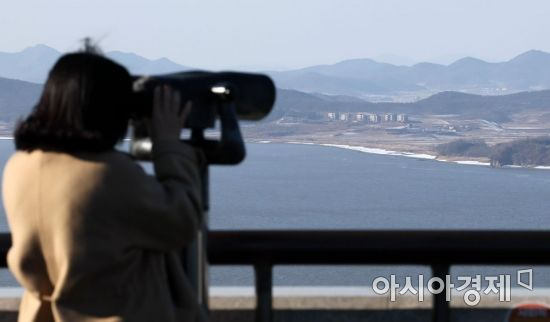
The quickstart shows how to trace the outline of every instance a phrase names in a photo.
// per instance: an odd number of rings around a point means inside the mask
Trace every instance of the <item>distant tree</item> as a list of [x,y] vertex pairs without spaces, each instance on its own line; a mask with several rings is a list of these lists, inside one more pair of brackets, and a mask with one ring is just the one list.
[[550,165],[550,137],[540,137],[536,138],[532,138],[517,140],[510,142],[498,144],[493,147],[491,155],[490,154],[491,165],[495,166],[514,165],[525,166]]
[[481,157],[487,157],[490,155],[491,151],[490,147],[482,140],[470,140],[460,139],[447,143],[438,145],[436,148],[436,151],[439,155],[450,156]]

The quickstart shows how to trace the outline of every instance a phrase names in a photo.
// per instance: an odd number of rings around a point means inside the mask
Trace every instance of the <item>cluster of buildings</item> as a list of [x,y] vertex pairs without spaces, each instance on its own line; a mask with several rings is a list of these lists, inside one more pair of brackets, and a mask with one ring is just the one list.
[[381,123],[379,122],[393,122],[408,123],[408,116],[405,114],[398,114],[388,113],[381,115],[377,114],[358,112],[360,113],[350,113],[329,112],[327,115],[328,119],[333,121],[356,122]]

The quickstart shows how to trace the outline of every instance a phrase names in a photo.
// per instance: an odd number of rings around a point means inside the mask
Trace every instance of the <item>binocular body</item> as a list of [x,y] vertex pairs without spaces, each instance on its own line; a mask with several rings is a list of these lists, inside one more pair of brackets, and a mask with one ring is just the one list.
[[186,122],[182,127],[193,129],[204,129],[214,127],[216,119],[219,115],[219,104],[228,101],[233,101],[235,108],[235,113],[238,119],[254,121],[264,118],[271,110],[275,101],[275,87],[273,82],[268,76],[260,74],[229,72],[190,71],[156,76],[134,76],[135,118],[147,117],[151,115],[153,103],[153,93],[156,86],[168,85],[180,92],[183,101],[192,100],[193,106]]
[[[238,120],[260,120],[269,114],[275,102],[275,87],[271,79],[265,75],[230,72],[222,72],[218,73],[199,71],[194,71],[155,76],[148,76],[134,77],[134,96],[136,108],[133,117],[133,135],[129,150],[137,159],[151,160],[152,144],[147,126],[143,120],[152,116],[154,89],[158,86],[168,85],[180,92],[183,101],[191,100],[193,105],[183,127],[191,129],[193,136],[186,142],[199,148],[204,152],[208,164],[236,164],[242,161],[245,156],[244,142],[239,127]],[[219,140],[208,140],[204,138],[203,130],[215,127],[216,118],[220,120],[221,127]]]

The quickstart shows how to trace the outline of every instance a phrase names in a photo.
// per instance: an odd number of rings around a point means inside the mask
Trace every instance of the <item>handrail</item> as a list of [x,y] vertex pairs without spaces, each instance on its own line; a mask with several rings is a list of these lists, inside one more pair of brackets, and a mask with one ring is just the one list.
[[550,264],[550,231],[526,231],[470,230],[466,231],[448,230],[275,230],[256,230],[228,231],[218,230],[209,232],[208,241],[209,262],[213,264],[234,265],[252,265],[262,260],[267,260],[274,265],[295,264],[421,264],[426,265],[439,264]]
[[[273,265],[322,264],[414,264],[431,266],[434,276],[444,278],[448,274],[450,265],[462,264],[466,265],[481,264],[503,265],[508,264],[550,264],[550,231],[530,231],[470,230],[466,231],[448,230],[271,230],[251,230],[231,231],[217,230],[208,232],[207,244],[209,264],[214,265],[251,265],[255,267],[257,300],[256,321],[272,321],[272,269]],[[434,294],[433,321],[441,322],[450,320],[450,308],[444,293]],[[11,243],[10,233],[2,233],[0,237],[0,267],[6,267],[6,255]]]
[[[263,230],[251,231],[244,231],[211,231],[208,236],[208,247],[209,263],[216,265],[253,265],[255,269],[257,302],[256,313],[256,321],[272,321],[272,267],[276,265],[317,264],[412,264],[431,266],[433,276],[445,280],[451,264],[550,264],[550,231],[513,231],[479,230],[460,231],[454,230],[381,230],[321,231],[315,230],[267,231]],[[439,322],[450,321],[450,307],[443,292],[434,295],[432,320]]]

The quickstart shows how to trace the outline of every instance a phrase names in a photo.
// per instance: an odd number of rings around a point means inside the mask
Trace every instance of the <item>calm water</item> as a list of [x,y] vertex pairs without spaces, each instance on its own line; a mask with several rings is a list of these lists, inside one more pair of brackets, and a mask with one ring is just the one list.
[[[276,144],[249,144],[247,160],[237,167],[213,167],[211,174],[211,201],[210,226],[214,229],[294,229],[303,228],[362,229],[437,228],[458,229],[550,229],[550,170],[494,169],[485,167],[453,164],[394,156],[373,155],[341,149],[308,145]],[[400,275],[420,273],[429,274],[426,267],[392,267],[370,266],[363,267],[276,267],[275,272],[275,283],[281,285],[369,285],[375,276],[396,273]],[[246,285],[252,283],[252,270],[248,268],[215,267],[211,270],[213,285]],[[497,274],[513,272],[513,268],[458,267],[453,269],[453,274]],[[550,286],[550,269],[535,267],[535,284]],[[11,141],[0,141],[0,164],[4,164],[13,150]],[[4,285],[13,283],[5,273],[0,278]],[[8,231],[2,209],[0,228]]]

